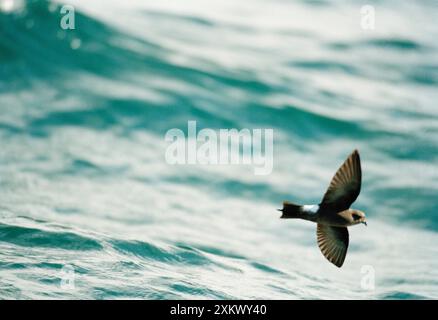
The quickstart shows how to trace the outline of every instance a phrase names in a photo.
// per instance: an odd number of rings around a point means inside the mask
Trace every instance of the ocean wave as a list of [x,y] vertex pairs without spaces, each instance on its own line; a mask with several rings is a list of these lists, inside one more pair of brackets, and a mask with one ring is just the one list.
[[86,250],[100,250],[102,247],[99,242],[93,239],[81,236],[77,234],[68,232],[57,232],[19,226],[3,224],[0,224],[0,240],[9,243],[20,246],[31,247],[33,246],[45,248],[56,248],[81,251]]

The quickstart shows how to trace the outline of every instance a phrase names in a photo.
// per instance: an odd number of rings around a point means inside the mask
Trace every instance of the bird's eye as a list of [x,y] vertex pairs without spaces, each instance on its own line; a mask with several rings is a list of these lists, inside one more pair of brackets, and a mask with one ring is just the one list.
[[354,220],[359,220],[361,217],[357,214],[353,214],[352,216]]

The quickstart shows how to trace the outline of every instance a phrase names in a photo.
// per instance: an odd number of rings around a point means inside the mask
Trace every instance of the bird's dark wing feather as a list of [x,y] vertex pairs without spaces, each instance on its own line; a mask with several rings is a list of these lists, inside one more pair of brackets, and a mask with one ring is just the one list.
[[346,227],[337,227],[320,224],[317,224],[317,239],[318,245],[321,251],[326,258],[332,263],[338,267],[340,267],[343,265],[346,255],[349,243],[349,235],[348,231]]
[[361,186],[361,166],[359,152],[355,149],[352,154],[347,158],[343,164],[338,170],[332,179],[330,184],[325,194],[321,203],[321,207],[326,208],[328,212],[340,212],[349,208],[351,205],[357,198],[360,192]]

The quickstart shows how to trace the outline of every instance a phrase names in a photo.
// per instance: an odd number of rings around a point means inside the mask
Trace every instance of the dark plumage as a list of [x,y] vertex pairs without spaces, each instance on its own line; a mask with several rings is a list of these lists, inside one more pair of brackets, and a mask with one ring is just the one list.
[[349,208],[359,195],[361,188],[361,180],[362,178],[360,157],[358,151],[354,150],[335,174],[320,204],[316,205],[299,205],[289,202],[284,202],[283,205],[281,219],[295,218],[307,220],[317,223],[317,240],[319,248],[325,257],[331,262],[338,267],[343,266],[349,243],[349,236],[347,227],[361,223],[366,224],[365,214],[359,210]]

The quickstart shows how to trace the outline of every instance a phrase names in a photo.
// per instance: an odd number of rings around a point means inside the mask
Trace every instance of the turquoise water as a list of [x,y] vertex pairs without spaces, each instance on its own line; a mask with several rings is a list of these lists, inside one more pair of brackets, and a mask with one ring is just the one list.
[[[438,24],[438,4],[434,1],[367,1],[376,8],[376,29],[360,29],[362,1],[233,1],[165,1],[76,1],[75,31],[60,29],[60,4],[43,1],[16,1],[14,7],[0,13],[0,299],[64,298],[69,299],[187,299],[191,298],[212,299],[419,299],[438,298]],[[368,228],[361,226],[350,228],[350,247],[344,266],[339,270],[324,259],[316,244],[315,225],[304,221],[280,220],[277,210],[284,199],[311,204],[319,201],[337,167],[355,147],[361,151],[363,174],[362,192],[354,206],[368,213]],[[274,128],[274,168],[271,175],[257,176],[249,166],[171,166],[164,161],[166,131],[172,128],[187,129],[187,120],[196,120],[201,128]],[[374,269],[374,288],[363,286],[364,270]],[[62,282],[69,270],[74,271],[74,287]]]

